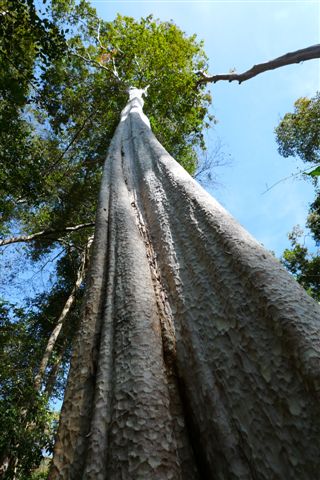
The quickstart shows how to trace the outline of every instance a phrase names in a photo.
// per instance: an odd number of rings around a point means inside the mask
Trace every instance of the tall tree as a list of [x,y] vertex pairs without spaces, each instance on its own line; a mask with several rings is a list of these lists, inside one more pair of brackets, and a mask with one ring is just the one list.
[[[305,97],[298,99],[295,103],[293,113],[287,113],[281,121],[276,129],[276,137],[279,148],[279,153],[285,157],[293,156],[302,159],[305,163],[316,164],[320,162],[320,128],[319,124],[320,112],[320,93],[316,93],[314,97],[310,99]],[[316,176],[314,173],[312,176]]]
[[[34,262],[47,262],[48,256],[58,250],[61,257],[57,265],[53,290],[40,298],[38,311],[34,312],[39,340],[37,354],[30,378],[34,394],[51,392],[55,377],[63,383],[63,374],[57,377],[58,365],[67,365],[74,333],[77,329],[79,302],[73,302],[83,291],[82,263],[96,210],[96,202],[105,152],[111,140],[130,85],[141,87],[149,84],[149,102],[146,108],[153,130],[164,145],[190,173],[194,173],[197,162],[195,148],[204,148],[203,129],[210,120],[207,113],[210,97],[196,72],[206,70],[206,58],[201,44],[194,37],[188,37],[171,22],[159,23],[150,16],[138,22],[128,17],[119,17],[113,22],[104,22],[96,16],[94,9],[86,1],[52,0],[43,16],[35,8],[32,0],[4,3],[2,17],[5,33],[1,52],[4,71],[20,73],[18,83],[2,82],[3,97],[7,96],[8,115],[12,128],[3,125],[1,166],[5,209],[2,218],[3,244],[9,245],[20,240],[28,240],[28,254]],[[156,301],[162,319],[166,375],[161,357],[160,335],[155,339],[155,371],[160,368],[159,389],[168,400],[168,393],[164,384],[169,381],[173,408],[181,409],[180,393],[177,394],[176,363],[166,360],[174,351],[172,326],[167,320],[167,303],[163,307]],[[191,461],[177,460],[175,470],[190,468],[193,473],[200,467],[201,451],[196,452],[196,467],[192,459],[188,436],[182,426],[184,416],[182,412],[171,422],[169,413],[162,408],[170,438],[170,423],[182,443],[176,446],[180,460],[190,456]],[[93,422],[96,429],[89,448],[91,456],[99,435],[99,415],[98,411]],[[90,381],[96,382],[95,355],[88,355],[94,372]],[[150,309],[154,308],[153,292],[147,284],[146,291],[151,295]],[[87,447],[81,431],[79,438],[80,450]],[[148,255],[155,260],[148,237],[143,237],[149,245]],[[165,295],[161,285],[157,283],[159,299]],[[89,303],[89,310],[100,308],[99,303]],[[90,410],[90,394],[83,400]],[[19,30],[11,45],[8,39]],[[13,451],[17,450],[19,440],[13,442]],[[26,61],[21,56],[21,50],[26,50]],[[99,288],[96,294],[103,299],[103,293]],[[158,314],[153,310],[156,328]],[[107,332],[97,329],[97,335]],[[13,461],[15,471],[18,456]],[[103,250],[95,256],[102,258]],[[139,338],[135,346],[140,350]],[[93,391],[88,384],[88,392]]]

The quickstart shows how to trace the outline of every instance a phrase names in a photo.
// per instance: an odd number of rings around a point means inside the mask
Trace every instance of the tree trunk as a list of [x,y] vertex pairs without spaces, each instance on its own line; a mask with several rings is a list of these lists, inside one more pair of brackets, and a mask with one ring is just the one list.
[[87,480],[176,479],[259,480],[299,478],[314,480],[319,473],[320,419],[319,386],[319,307],[272,256],[255,241],[241,226],[172,159],[152,134],[142,110],[141,91],[134,89],[111,144],[102,182],[91,265],[80,330],[75,346],[51,471],[49,479]]
[[66,339],[63,343],[63,346],[59,352],[54,360],[54,362],[49,372],[45,383],[44,392],[47,396],[49,398],[51,398],[54,389],[61,364],[66,351],[67,344]]

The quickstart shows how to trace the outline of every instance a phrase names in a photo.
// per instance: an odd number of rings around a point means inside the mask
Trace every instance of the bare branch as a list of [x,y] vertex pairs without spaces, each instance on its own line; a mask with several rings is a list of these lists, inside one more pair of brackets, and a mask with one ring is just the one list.
[[219,138],[215,142],[214,148],[210,150],[210,154],[206,151],[199,151],[197,157],[198,155],[198,162],[197,169],[194,175],[194,177],[198,182],[204,186],[213,185],[219,185],[218,178],[217,170],[222,167],[230,166],[232,162],[230,154],[226,154],[224,150],[224,146]]
[[93,221],[89,223],[86,223],[73,226],[68,226],[63,229],[55,230],[50,229],[41,231],[30,235],[18,236],[0,240],[0,246],[3,246],[15,243],[24,242],[31,242],[37,239],[42,237],[44,238],[48,236],[56,235],[60,235],[62,233],[67,233],[76,231],[85,228],[93,227],[95,225]]
[[100,35],[101,21],[102,20],[98,19],[98,23],[97,40],[99,45],[102,50],[106,50],[106,49],[102,44],[100,39]]
[[117,70],[114,58],[112,57],[113,70],[113,74],[115,77],[116,78],[117,78],[120,83],[121,81],[121,80]]
[[199,84],[203,84],[212,82],[215,83],[222,80],[231,82],[234,81],[241,83],[256,76],[261,73],[288,65],[302,62],[308,60],[315,59],[320,57],[320,43],[312,46],[292,52],[290,52],[267,62],[255,65],[250,69],[240,74],[232,73],[221,74],[209,76],[202,72],[196,72],[201,77],[197,83]]

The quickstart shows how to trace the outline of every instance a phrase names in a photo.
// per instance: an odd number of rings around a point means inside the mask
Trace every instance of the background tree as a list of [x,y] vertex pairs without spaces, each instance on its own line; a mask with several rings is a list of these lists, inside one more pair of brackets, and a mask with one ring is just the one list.
[[320,240],[320,195],[318,181],[318,177],[320,173],[320,94],[316,92],[316,95],[310,99],[306,98],[301,98],[297,100],[294,106],[294,112],[286,114],[276,129],[276,137],[279,147],[279,153],[285,157],[291,156],[301,158],[307,165],[311,163],[311,167],[307,169],[305,175],[312,179],[315,189],[315,199],[310,206],[309,213],[306,224],[315,243],[315,248],[311,251],[305,244],[306,237],[301,229],[296,227],[289,235],[291,243],[291,248],[284,251],[283,256],[283,263],[290,272],[295,276],[297,280],[316,300],[320,301],[320,254],[319,250]]
[[34,373],[37,367],[37,361],[41,352],[42,339],[31,315],[24,311],[5,304],[1,304],[0,318],[1,328],[0,383],[1,387],[0,406],[0,416],[1,432],[0,441],[1,463],[0,476],[6,478],[19,478],[29,474],[32,468],[40,462],[43,448],[48,450],[52,449],[54,434],[53,418],[47,407],[47,397],[36,392],[33,387]]
[[286,114],[276,129],[276,136],[279,148],[279,153],[285,157],[293,156],[301,158],[306,163],[316,164],[320,162],[320,128],[319,124],[320,112],[320,94],[318,91],[312,99],[305,98],[301,98],[296,101],[294,107],[294,112]]

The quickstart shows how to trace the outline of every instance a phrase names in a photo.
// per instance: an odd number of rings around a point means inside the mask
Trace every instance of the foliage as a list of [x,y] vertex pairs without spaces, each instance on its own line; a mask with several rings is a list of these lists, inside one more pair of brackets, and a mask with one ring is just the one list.
[[35,196],[35,186],[40,180],[38,170],[32,165],[40,162],[42,149],[32,135],[33,128],[26,120],[22,110],[30,103],[39,84],[38,72],[46,69],[51,62],[62,55],[66,48],[65,39],[56,25],[47,18],[40,18],[32,0],[22,0],[15,2],[3,0],[0,7],[0,92],[1,96],[0,115],[0,172],[0,185],[2,221],[7,220],[13,212],[12,198],[22,198],[26,195]]
[[[203,129],[210,120],[207,114],[210,98],[202,86],[197,87],[195,71],[205,69],[206,61],[201,42],[197,43],[195,37],[186,37],[182,31],[172,23],[155,21],[151,16],[138,22],[128,17],[119,16],[112,22],[104,22],[96,17],[93,9],[84,1],[74,7],[72,2],[55,0],[52,4],[52,17],[57,24],[57,30],[69,30],[67,54],[53,57],[38,76],[38,86],[35,92],[30,86],[30,104],[8,123],[0,131],[1,152],[0,163],[2,168],[1,179],[4,208],[3,222],[7,223],[13,218],[20,223],[19,227],[30,233],[43,228],[59,229],[68,224],[84,223],[93,220],[101,172],[101,166],[127,96],[126,90],[129,85],[142,86],[150,84],[149,95],[146,105],[154,131],[164,145],[190,173],[194,173],[197,165],[196,147],[204,148]],[[67,17],[69,29],[65,29]]]
[[16,470],[16,476],[26,475],[41,460],[43,447],[48,450],[52,449],[52,445],[55,426],[54,418],[47,406],[47,398],[34,390],[33,384],[34,372],[39,352],[38,345],[30,331],[30,319],[26,319],[25,313],[20,309],[15,309],[8,305],[1,302],[0,309],[0,326],[1,330],[0,349],[1,354],[0,361],[0,454],[1,464],[6,457],[10,466],[4,478],[11,478]]
[[287,269],[295,276],[297,280],[306,290],[310,295],[318,301],[320,301],[320,257],[318,249],[315,253],[310,253],[303,242],[303,231],[296,227],[295,227],[289,236],[291,243],[291,249],[286,249],[283,254],[282,262]]
[[[63,130],[74,136],[81,128],[82,151],[87,141],[87,154],[94,158],[98,155],[104,155],[119,118],[119,114],[127,100],[127,88],[131,85],[142,87],[150,85],[145,109],[150,118],[154,131],[170,152],[178,157],[182,164],[187,157],[185,164],[193,174],[196,166],[195,162],[189,165],[190,151],[194,145],[204,146],[202,132],[210,99],[203,89],[195,87],[196,79],[195,71],[201,68],[205,68],[206,60],[201,43],[197,43],[194,37],[187,38],[174,24],[155,21],[151,16],[138,22],[131,18],[118,16],[113,22],[104,22],[91,16],[84,34],[85,42],[77,34],[68,40],[70,55],[55,63],[50,70],[43,75],[44,82],[40,99],[47,102],[50,123],[55,133],[59,134]],[[88,128],[92,132],[89,145]]]
[[32,472],[31,476],[27,476],[29,477],[21,480],[47,480],[48,476],[51,459],[50,457],[44,457],[39,467]]
[[286,114],[276,129],[276,137],[279,148],[279,153],[285,157],[294,156],[301,158],[305,162],[316,163],[320,163],[320,94],[319,91],[312,99],[304,98],[299,98],[294,105],[294,112]]
[[[279,151],[283,156],[287,157],[291,155],[299,157],[305,162],[315,164],[320,162],[320,93],[317,93],[312,99],[300,98],[295,103],[294,113],[287,113],[282,120],[276,130],[277,140],[279,147]],[[316,189],[316,196],[314,202],[311,204],[306,224],[315,243],[314,251],[310,252],[304,243],[304,234],[302,230],[296,227],[289,235],[289,239],[291,243],[291,248],[284,251],[282,261],[286,268],[295,276],[297,280],[307,291],[310,295],[318,301],[320,301],[320,253],[318,249],[320,242],[320,193],[317,184],[317,178],[320,174],[320,166],[318,166],[308,173],[313,179]]]
[[[0,459],[2,463],[6,457],[10,460],[10,467],[4,478],[13,478],[16,464],[17,466],[16,478],[29,478],[30,471],[40,463],[44,450],[48,452],[52,450],[54,436],[58,418],[50,409],[48,402],[49,397],[62,398],[71,352],[73,337],[78,325],[80,302],[79,300],[69,314],[68,321],[63,328],[49,362],[41,391],[36,391],[34,381],[48,338],[65,303],[74,282],[74,273],[77,268],[78,257],[76,252],[71,252],[59,260],[57,267],[57,282],[51,290],[40,295],[30,301],[28,309],[19,309],[2,302],[0,312],[0,329],[1,333],[0,348],[0,429],[2,433],[0,441]],[[78,299],[81,300],[82,290],[78,294]]]

